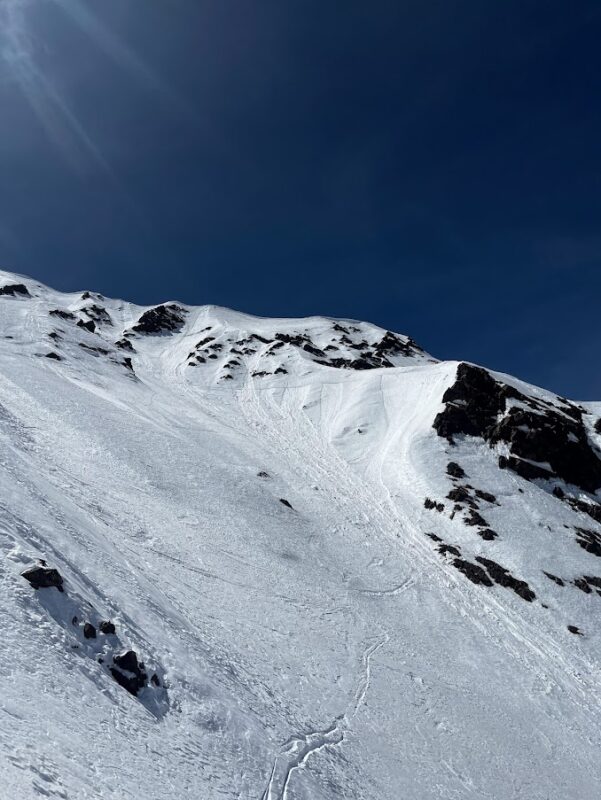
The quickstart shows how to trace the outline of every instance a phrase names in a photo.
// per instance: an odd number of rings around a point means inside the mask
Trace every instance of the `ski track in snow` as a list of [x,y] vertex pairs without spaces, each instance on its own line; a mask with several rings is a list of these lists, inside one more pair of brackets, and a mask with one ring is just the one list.
[[362,670],[353,699],[348,709],[327,729],[294,736],[285,743],[276,757],[267,787],[261,796],[261,800],[287,800],[294,772],[304,768],[310,758],[327,748],[332,748],[342,745],[354,719],[365,701],[370,686],[372,658],[379,649],[384,646],[389,639],[388,633],[383,638],[372,643],[365,648],[362,659]]

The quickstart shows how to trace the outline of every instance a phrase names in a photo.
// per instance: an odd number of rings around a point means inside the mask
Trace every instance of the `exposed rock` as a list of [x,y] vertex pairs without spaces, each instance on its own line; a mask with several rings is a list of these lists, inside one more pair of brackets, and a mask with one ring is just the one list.
[[601,557],[601,535],[595,531],[578,527],[575,528],[577,534],[576,539],[577,543],[586,551],[596,556]]
[[91,623],[87,622],[84,625],[83,632],[85,639],[96,639],[96,629]]
[[81,308],[81,312],[86,314],[90,319],[100,324],[113,325],[112,320],[109,314],[105,308],[94,304]]
[[490,503],[496,503],[496,496],[491,493],[482,490],[476,489],[475,493],[478,498]]
[[573,582],[575,586],[585,593],[589,594],[594,591],[601,596],[601,578],[594,576],[589,576],[585,575],[580,578],[576,578]]
[[308,338],[304,335],[300,334],[294,334],[276,333],[274,336],[275,339],[283,343],[293,344],[298,347],[302,347],[305,343],[309,342]]
[[115,347],[132,352],[136,352],[131,341],[125,338],[123,338],[115,342]]
[[85,329],[91,333],[95,333],[96,327],[95,322],[92,320],[85,321],[80,319],[77,323],[78,327]]
[[483,539],[489,541],[495,540],[499,535],[493,530],[489,528],[485,528],[478,531],[478,535]]
[[79,342],[79,346],[89,352],[94,354],[109,355],[110,351],[108,349],[98,346],[92,346]]
[[57,570],[53,568],[46,568],[41,566],[37,566],[28,569],[21,573],[24,578],[31,584],[34,589],[47,588],[56,587],[60,592],[64,592],[63,585],[63,578]]
[[596,421],[594,425],[594,429],[597,434],[601,434],[601,417],[596,420]]
[[[510,456],[500,456],[499,467],[512,469],[527,480],[556,478],[592,493],[601,487],[601,459],[589,441],[580,408],[562,399],[561,406],[527,396],[510,386],[494,379],[486,370],[466,363],[458,365],[456,381],[443,395],[444,410],[436,416],[433,425],[438,434],[453,444],[455,436],[464,435],[482,438],[492,446],[501,442],[509,446]],[[507,409],[507,399],[512,399],[520,403]]]
[[493,583],[483,568],[478,565],[460,558],[455,558],[452,563],[454,567],[463,573],[473,583],[492,587]]
[[67,321],[74,321],[76,318],[74,314],[68,311],[60,309],[53,309],[49,311],[49,316],[55,316]]
[[107,635],[111,635],[116,633],[115,626],[113,622],[109,620],[110,621],[101,621],[99,624],[99,629],[102,634]]
[[554,574],[544,571],[543,570],[543,574],[559,586],[563,587],[565,586],[565,582],[559,577],[554,575]]
[[566,496],[565,501],[573,508],[587,514],[596,521],[601,524],[601,505],[598,503],[590,502]]
[[487,528],[488,524],[484,518],[476,511],[474,509],[470,509],[464,518],[464,523],[469,526],[481,526]]
[[185,320],[184,317],[187,311],[181,307],[175,304],[166,304],[150,309],[142,314],[136,325],[133,326],[133,330],[140,333],[154,335],[178,331],[183,325]]
[[544,414],[540,414],[514,407],[509,410],[508,414],[489,431],[488,439],[492,445],[501,442],[509,443],[512,454],[522,459],[543,464],[548,462],[553,473],[567,483],[577,486],[588,492],[594,492],[601,487],[601,461],[589,442],[582,420],[575,420],[548,408]]
[[448,493],[447,498],[455,503],[468,505],[475,510],[478,506],[471,496],[468,490],[463,486],[457,486]]
[[24,284],[13,284],[11,285],[6,285],[0,288],[0,296],[25,296],[29,297],[30,294],[27,288]]
[[138,692],[147,684],[147,675],[144,668],[144,664],[138,661],[137,654],[131,650],[113,657],[113,665],[110,669],[113,678],[124,688],[133,695],[137,696]]
[[445,555],[450,554],[459,557],[461,554],[460,550],[456,547],[452,545],[444,544],[445,543],[438,545],[438,551],[441,555]]
[[581,630],[576,626],[572,625],[568,625],[567,628],[572,634],[579,635],[583,635]]
[[391,355],[403,355],[409,357],[415,356],[415,345],[411,339],[404,341],[397,335],[388,330],[381,340],[374,347],[375,352],[380,356]]
[[447,473],[452,477],[461,479],[467,476],[464,470],[458,463],[454,462],[450,462],[447,466]]
[[288,500],[281,498],[280,498],[279,502],[290,509],[294,510],[293,507]]
[[476,560],[485,567],[489,574],[496,583],[504,587],[512,589],[520,597],[528,602],[532,602],[536,597],[536,595],[526,582],[515,578],[510,574],[508,570],[492,560],[481,557],[476,557]]
[[506,395],[498,390],[497,383],[486,370],[466,363],[462,363],[458,366],[455,384],[447,389],[442,399],[446,408],[437,415],[433,425],[439,436],[446,438],[452,444],[456,435],[468,435],[482,437],[494,425],[498,414],[504,411],[506,406]]
[[57,353],[53,351],[46,353],[45,356],[46,358],[58,361],[62,361],[62,357]]
[[547,469],[541,466],[536,465],[515,457],[500,455],[498,461],[499,468],[504,469],[510,469],[526,480],[531,481],[538,479],[542,479],[547,480],[553,477],[552,473]]
[[429,510],[433,509],[439,512],[439,513],[443,512],[445,507],[443,503],[437,502],[427,497],[424,501],[424,507]]

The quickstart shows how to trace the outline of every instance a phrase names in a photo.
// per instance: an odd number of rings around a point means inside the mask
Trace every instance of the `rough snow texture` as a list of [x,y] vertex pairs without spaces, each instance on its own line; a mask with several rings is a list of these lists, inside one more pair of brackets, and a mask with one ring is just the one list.
[[0,696],[1,797],[307,800],[595,799],[601,796],[600,725],[601,500],[599,490],[600,405],[577,405],[510,378],[456,363],[438,363],[409,339],[364,323],[321,318],[265,320],[210,306],[195,309],[175,302],[147,309],[88,293],[62,295],[24,277],[0,272],[0,617],[3,681]]

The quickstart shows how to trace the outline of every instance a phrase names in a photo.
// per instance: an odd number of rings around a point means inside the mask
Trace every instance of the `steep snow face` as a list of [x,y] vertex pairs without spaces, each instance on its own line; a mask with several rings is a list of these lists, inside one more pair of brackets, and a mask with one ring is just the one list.
[[210,306],[195,309],[175,301],[147,309],[90,293],[62,295],[26,278],[0,272],[0,617],[3,671],[0,736],[4,797],[121,798],[254,798],[265,800],[444,798],[597,798],[601,793],[598,617],[601,606],[601,498],[597,477],[601,431],[597,405],[581,406],[515,380],[464,364],[437,362],[409,339],[365,323],[327,319],[265,320]]

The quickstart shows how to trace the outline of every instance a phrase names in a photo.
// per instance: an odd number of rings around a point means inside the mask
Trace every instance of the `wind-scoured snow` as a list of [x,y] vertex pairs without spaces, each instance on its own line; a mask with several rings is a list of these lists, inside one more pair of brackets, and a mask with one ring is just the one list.
[[[461,435],[450,441],[433,428],[436,416],[458,401],[443,398],[458,379],[458,362],[437,362],[410,339],[362,322],[321,318],[263,319],[212,306],[195,308],[174,300],[149,309],[86,292],[61,294],[25,277],[0,271],[0,623],[3,679],[0,695],[1,798],[187,798],[253,800],[464,800],[595,800],[601,795],[601,690],[600,660],[601,558],[594,552],[601,525],[594,515],[601,492],[499,469],[499,456],[512,457],[514,443]],[[567,419],[580,413],[552,394],[493,372],[494,379]],[[132,650],[148,676],[137,695],[126,690],[110,672]],[[61,574],[64,588],[34,588],[21,574],[41,561]],[[601,446],[597,404],[583,406],[582,426],[593,453]],[[466,574],[480,568],[487,583],[476,583]],[[116,633],[101,633],[100,624],[109,620]],[[85,638],[84,624],[94,626],[95,638]]]

